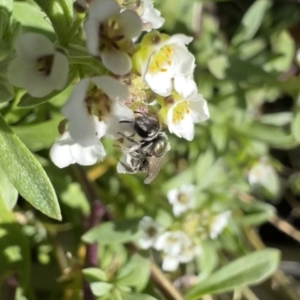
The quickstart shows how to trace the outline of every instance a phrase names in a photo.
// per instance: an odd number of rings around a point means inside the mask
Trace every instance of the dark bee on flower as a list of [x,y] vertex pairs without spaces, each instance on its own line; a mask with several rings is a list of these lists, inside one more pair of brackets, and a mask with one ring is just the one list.
[[132,136],[126,136],[121,133],[118,133],[126,139],[126,145],[121,147],[125,160],[119,162],[127,173],[146,172],[147,176],[144,182],[148,184],[153,181],[158,174],[161,168],[166,152],[171,148],[166,134],[161,131],[161,125],[156,115],[137,112],[134,112],[139,115],[132,121],[120,121],[120,123],[133,123],[135,134],[138,136],[139,140],[134,139]]

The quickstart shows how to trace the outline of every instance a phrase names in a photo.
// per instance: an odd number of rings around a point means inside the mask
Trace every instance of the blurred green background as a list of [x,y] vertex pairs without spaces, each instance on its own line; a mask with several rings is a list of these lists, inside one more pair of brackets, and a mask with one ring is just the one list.
[[[5,101],[15,93],[1,82],[0,90],[2,97],[0,108],[5,120],[44,167],[57,193],[62,210],[63,222],[52,221],[34,209],[17,194],[14,188],[9,189],[8,202],[0,210],[8,212],[0,220],[6,227],[2,228],[8,237],[0,240],[0,278],[3,282],[3,297],[7,297],[9,290],[6,279],[19,270],[19,281],[30,287],[26,290],[18,289],[16,299],[42,300],[71,299],[81,299],[82,276],[80,269],[84,263],[85,247],[81,240],[91,208],[89,204],[89,198],[99,199],[104,203],[108,212],[115,220],[128,219],[133,220],[145,215],[150,215],[163,224],[173,224],[180,228],[190,228],[189,220],[174,220],[166,196],[167,191],[187,183],[195,183],[197,190],[197,215],[204,219],[206,211],[212,214],[228,210],[232,211],[231,223],[214,243],[209,245],[208,252],[214,261],[199,259],[191,269],[182,269],[167,278],[174,280],[181,274],[202,272],[209,276],[214,269],[237,257],[242,256],[250,251],[263,248],[263,243],[282,250],[281,272],[277,273],[269,280],[239,298],[231,293],[216,295],[202,299],[295,300],[300,299],[300,231],[300,201],[300,54],[298,50],[300,42],[300,2],[290,0],[248,0],[222,1],[163,0],[154,2],[166,21],[161,31],[169,34],[182,33],[195,37],[189,48],[196,58],[195,78],[200,92],[208,102],[211,118],[207,121],[196,126],[195,137],[191,143],[170,135],[171,148],[166,161],[157,178],[149,185],[143,185],[144,174],[126,175],[116,173],[116,167],[120,154],[111,141],[104,140],[107,156],[103,162],[88,168],[74,166],[63,169],[56,168],[49,159],[49,149],[58,134],[57,126],[62,117],[60,109],[70,93],[70,88],[37,106],[21,95],[11,102]],[[22,24],[24,31],[39,31],[54,40],[54,33],[49,21],[34,1],[14,1],[13,18]],[[119,256],[120,265],[129,259],[123,244],[103,245],[99,243],[100,268],[105,268],[111,264],[114,256]],[[262,162],[271,167],[272,173],[255,186],[249,184],[248,175],[251,169]],[[11,47],[10,39],[3,39],[1,46],[0,78],[4,77],[6,65],[5,56]],[[1,182],[7,191],[6,175],[0,171]],[[155,289],[150,282],[146,290],[152,294]],[[85,72],[94,72],[88,64]],[[158,299],[166,299],[156,292]]]

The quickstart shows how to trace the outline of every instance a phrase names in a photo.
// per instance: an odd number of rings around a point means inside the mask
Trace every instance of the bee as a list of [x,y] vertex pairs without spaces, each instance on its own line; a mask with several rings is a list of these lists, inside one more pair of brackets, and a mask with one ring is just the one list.
[[126,171],[131,173],[140,172],[146,172],[147,176],[143,183],[148,184],[153,181],[158,174],[161,168],[166,152],[171,148],[166,134],[161,131],[161,126],[159,120],[154,115],[134,112],[140,114],[134,121],[120,121],[120,123],[134,123],[134,131],[141,139],[137,141],[130,137],[126,136],[119,132],[130,144],[122,148],[123,153],[127,156],[126,162],[120,162]]
[[161,125],[156,115],[150,114],[151,113],[146,114],[141,112],[135,111],[133,112],[140,115],[134,119],[136,120],[125,120],[118,122],[121,123],[133,123],[134,125],[133,127],[135,132],[142,140],[146,141],[150,141],[156,137],[161,130]]

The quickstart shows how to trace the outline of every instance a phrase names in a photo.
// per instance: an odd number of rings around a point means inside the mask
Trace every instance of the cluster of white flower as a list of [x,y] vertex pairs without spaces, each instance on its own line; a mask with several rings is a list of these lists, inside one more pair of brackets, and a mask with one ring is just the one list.
[[[160,123],[167,125],[169,132],[191,141],[194,136],[194,124],[207,120],[209,116],[207,103],[198,92],[193,77],[195,59],[185,46],[191,42],[193,38],[180,34],[169,36],[154,30],[162,26],[164,21],[150,0],[132,1],[100,0],[76,0],[76,7],[80,7],[86,14],[83,27],[85,35],[86,47],[91,56],[99,60],[106,70],[106,74],[97,74],[93,77],[83,78],[77,83],[62,109],[65,119],[60,127],[61,136],[53,145],[50,152],[51,159],[60,168],[76,163],[83,165],[91,165],[104,159],[106,152],[100,140],[104,137],[118,139],[122,137],[134,135],[134,124],[137,113],[155,113]],[[8,77],[12,84],[25,89],[33,97],[44,97],[55,91],[63,90],[68,84],[69,65],[67,51],[56,47],[44,36],[34,33],[25,33],[17,38],[15,45],[17,57],[8,67]],[[143,31],[145,32],[141,41],[136,43]],[[177,214],[183,209],[177,208]]]
[[[162,269],[169,272],[174,271],[177,269],[180,263],[187,263],[193,260],[196,255],[201,255],[201,251],[198,245],[201,245],[201,242],[207,238],[216,239],[228,224],[231,213],[228,211],[223,212],[216,215],[207,214],[196,214],[200,217],[195,219],[195,215],[192,211],[193,207],[195,210],[195,185],[184,185],[177,189],[172,189],[167,193],[167,197],[172,206],[173,212],[176,217],[189,212],[192,214],[193,222],[195,229],[192,234],[191,231],[175,230],[172,228],[165,228],[150,217],[146,216],[141,219],[139,226],[142,234],[139,240],[139,246],[143,249],[148,249],[152,248],[160,252],[162,257]],[[185,214],[185,219],[188,220],[189,216]],[[183,221],[181,228],[185,227],[184,222]],[[205,234],[203,234],[203,230],[206,230]],[[206,223],[206,227],[202,225]]]

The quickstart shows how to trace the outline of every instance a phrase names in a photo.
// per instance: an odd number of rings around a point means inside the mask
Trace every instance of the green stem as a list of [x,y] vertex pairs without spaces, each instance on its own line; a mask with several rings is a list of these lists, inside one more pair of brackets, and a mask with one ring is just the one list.
[[69,45],[73,38],[76,34],[80,27],[84,18],[84,15],[82,14],[77,14],[72,26],[68,35],[68,39],[67,37],[65,41],[63,41],[63,42],[65,46]]

